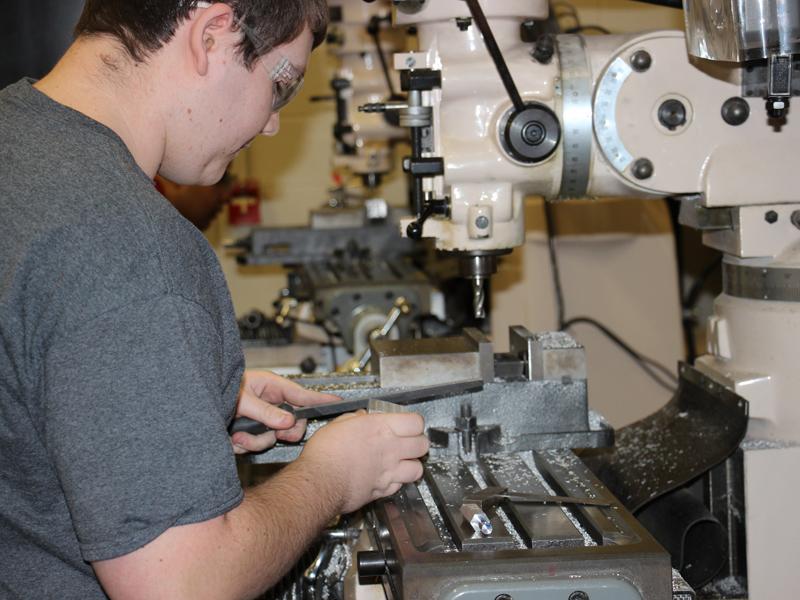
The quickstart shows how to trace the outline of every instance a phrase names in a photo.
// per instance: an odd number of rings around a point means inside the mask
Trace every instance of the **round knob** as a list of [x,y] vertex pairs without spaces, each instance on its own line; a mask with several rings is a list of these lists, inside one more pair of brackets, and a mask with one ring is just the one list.
[[725,101],[722,107],[721,114],[724,121],[731,126],[738,126],[743,124],[748,120],[750,113],[750,108],[748,103],[744,98],[738,97],[733,97]]
[[406,233],[407,233],[407,237],[414,240],[418,240],[422,239],[423,229],[423,225],[417,221],[413,221],[408,225]]
[[526,164],[533,164],[543,161],[552,155],[558,147],[561,137],[561,126],[557,116],[549,107],[539,103],[529,103],[524,110],[514,112],[506,117],[503,128],[502,142],[503,148],[515,159]]

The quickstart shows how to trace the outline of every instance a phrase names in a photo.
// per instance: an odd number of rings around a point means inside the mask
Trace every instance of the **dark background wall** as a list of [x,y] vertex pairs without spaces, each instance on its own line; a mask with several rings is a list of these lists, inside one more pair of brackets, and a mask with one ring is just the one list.
[[0,14],[4,15],[0,21],[0,89],[26,76],[40,78],[49,71],[62,55],[72,41],[72,31],[78,20],[83,4],[83,0],[0,0]]

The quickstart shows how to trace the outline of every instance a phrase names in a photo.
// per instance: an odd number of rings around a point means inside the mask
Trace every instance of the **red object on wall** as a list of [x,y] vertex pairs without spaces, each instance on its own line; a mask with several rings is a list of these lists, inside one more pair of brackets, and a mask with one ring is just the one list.
[[252,225],[261,225],[261,196],[259,184],[251,179],[240,184],[235,185],[231,191],[231,195],[232,199],[228,205],[228,221],[231,226]]

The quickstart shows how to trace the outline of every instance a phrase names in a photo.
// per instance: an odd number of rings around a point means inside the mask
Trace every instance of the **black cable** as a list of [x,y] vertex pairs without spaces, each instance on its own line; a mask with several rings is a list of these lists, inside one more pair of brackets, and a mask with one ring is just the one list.
[[387,20],[385,17],[373,16],[366,30],[372,38],[374,42],[384,75],[389,91],[389,98],[395,98],[397,94],[394,85],[386,57],[382,49],[382,45],[380,39],[381,23]]
[[588,31],[596,31],[602,34],[606,34],[607,35],[611,33],[607,28],[597,25],[579,25],[571,28],[565,29],[565,33],[571,34],[580,33]]
[[[628,344],[606,326],[592,318],[581,316],[570,319],[564,325],[561,330],[566,330],[578,324],[584,324],[593,326],[600,331],[608,338],[623,350],[627,354],[658,384],[669,391],[675,391],[675,387],[678,382],[678,378],[674,375],[672,371],[660,363],[636,351]],[[665,382],[658,373],[659,373],[669,380]]]
[[[556,298],[558,329],[564,331],[577,324],[587,324],[593,326],[599,330],[631,357],[638,366],[660,386],[674,393],[678,380],[671,370],[654,360],[638,352],[605,325],[594,319],[585,316],[581,316],[565,320],[565,303],[555,242],[555,220],[552,206],[545,202],[545,211],[546,231],[551,271]],[[659,376],[658,372],[667,377],[669,381],[665,381]]]
[[687,311],[695,308],[705,287],[708,280],[722,265],[722,256],[720,255],[713,260],[703,270],[698,276],[687,294],[686,294],[683,306]]
[[544,204],[546,231],[551,271],[556,299],[557,317],[557,327],[559,331],[565,329],[566,310],[559,264],[557,257],[557,251],[555,245],[555,232],[554,209],[550,202],[545,201]]

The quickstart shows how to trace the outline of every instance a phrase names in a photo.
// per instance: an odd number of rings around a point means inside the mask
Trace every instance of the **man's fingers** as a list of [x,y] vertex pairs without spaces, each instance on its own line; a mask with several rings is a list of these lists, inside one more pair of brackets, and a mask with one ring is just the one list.
[[336,396],[312,391],[305,388],[296,383],[271,372],[263,371],[247,371],[245,374],[243,388],[257,397],[276,405],[287,402],[297,406],[308,406],[335,402],[341,400]]
[[255,453],[264,451],[274,446],[277,440],[276,434],[273,430],[272,431],[256,436],[242,432],[236,432],[231,439],[235,454],[243,454],[253,452]]
[[292,428],[295,424],[295,418],[292,414],[246,392],[244,397],[240,400],[238,414],[237,416],[250,418],[266,425],[271,429],[280,430],[287,430]]
[[402,459],[417,459],[426,455],[430,448],[430,443],[426,436],[422,435],[408,438],[402,438],[398,441],[397,448]]
[[423,464],[418,460],[403,460],[395,470],[394,479],[396,483],[410,483],[418,481],[423,476]]
[[291,429],[283,431],[277,431],[276,436],[278,440],[293,443],[301,441],[305,435],[307,420],[301,420],[296,422],[294,426]]
[[382,415],[386,420],[386,422],[396,435],[402,437],[411,437],[420,435],[424,433],[424,420],[421,415],[414,413],[402,413],[400,414],[394,414]]
[[403,484],[397,483],[393,483],[387,489],[377,491],[375,495],[375,499],[377,499],[390,496],[398,492],[401,488]]
[[337,402],[341,400],[340,398],[331,394],[327,394],[309,390],[293,382],[283,379],[281,385],[284,400],[293,405],[298,406],[313,406]]

